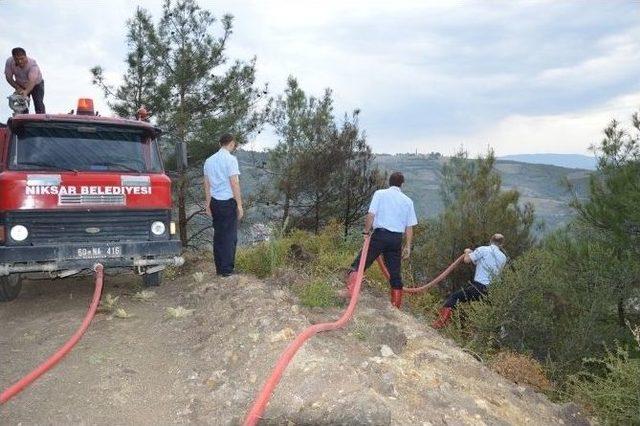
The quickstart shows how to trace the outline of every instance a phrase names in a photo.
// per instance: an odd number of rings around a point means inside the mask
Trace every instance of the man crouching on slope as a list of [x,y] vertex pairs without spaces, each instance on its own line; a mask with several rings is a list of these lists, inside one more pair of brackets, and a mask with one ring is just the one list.
[[[365,221],[364,233],[368,234],[373,231],[366,260],[365,269],[367,269],[379,255],[383,255],[384,262],[390,274],[391,296],[391,304],[399,309],[401,307],[403,286],[401,276],[401,258],[408,259],[410,255],[413,235],[413,227],[417,222],[413,201],[401,191],[401,187],[404,182],[404,176],[399,172],[393,172],[389,179],[389,188],[376,191],[373,196]],[[350,298],[352,296],[356,281],[356,271],[360,262],[361,252],[353,262],[347,280],[347,287]],[[403,235],[405,236],[404,250],[402,249]]]
[[495,234],[491,237],[489,246],[481,246],[472,251],[468,247],[464,252],[464,262],[469,264],[473,263],[476,267],[473,281],[469,282],[467,286],[449,296],[440,310],[438,319],[431,325],[438,330],[446,326],[450,320],[452,311],[459,302],[468,302],[478,300],[487,295],[487,289],[493,279],[499,275],[507,262],[507,256],[502,252],[501,248],[504,243],[504,236],[501,234]]

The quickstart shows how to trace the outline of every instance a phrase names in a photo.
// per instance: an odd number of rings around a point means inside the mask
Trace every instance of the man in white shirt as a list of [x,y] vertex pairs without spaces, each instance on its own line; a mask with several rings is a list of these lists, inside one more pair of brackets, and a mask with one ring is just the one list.
[[32,97],[36,114],[42,114],[46,113],[43,101],[44,93],[44,82],[40,68],[34,59],[27,57],[25,49],[17,47],[12,50],[12,56],[8,58],[5,64],[5,76],[6,80],[15,90],[19,94],[26,97]]
[[234,271],[236,247],[237,243],[237,226],[244,213],[242,203],[239,181],[240,174],[237,160],[231,153],[235,150],[236,142],[233,136],[225,133],[220,139],[220,149],[206,160],[204,164],[204,182],[206,213],[211,216],[214,230],[213,245],[214,262],[216,267],[216,274],[223,276],[230,276]]
[[467,286],[449,296],[440,310],[439,317],[432,325],[434,328],[439,329],[445,327],[448,323],[452,315],[452,311],[459,302],[466,302],[478,300],[487,294],[488,287],[493,279],[499,275],[507,262],[507,258],[500,248],[504,242],[504,236],[501,234],[495,234],[491,237],[489,246],[481,246],[472,251],[471,249],[465,249],[464,260],[465,263],[473,263],[476,267],[473,281],[469,282]]
[[[391,304],[399,309],[402,301],[401,259],[410,257],[413,234],[413,227],[417,222],[413,201],[401,191],[401,187],[404,182],[404,176],[399,172],[393,172],[389,179],[389,188],[376,191],[373,196],[368,212],[365,218],[365,235],[373,231],[366,260],[365,269],[369,267],[378,256],[383,255],[384,262],[390,274],[391,296]],[[360,253],[351,265],[351,270],[347,279],[347,289],[350,297],[352,295],[355,284],[356,272],[360,259]],[[403,235],[406,238],[403,251]]]

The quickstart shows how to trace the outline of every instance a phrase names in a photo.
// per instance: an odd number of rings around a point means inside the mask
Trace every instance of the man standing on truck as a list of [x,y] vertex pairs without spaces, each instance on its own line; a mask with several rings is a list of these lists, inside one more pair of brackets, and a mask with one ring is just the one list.
[[[378,256],[383,255],[383,260],[390,274],[391,296],[391,304],[397,308],[401,309],[403,287],[401,275],[401,260],[410,258],[413,233],[413,226],[417,224],[417,220],[412,200],[401,191],[401,187],[404,182],[404,175],[399,172],[393,172],[389,178],[389,188],[375,191],[365,219],[364,234],[372,234],[365,264],[365,269],[369,267]],[[356,271],[360,261],[361,254],[358,254],[351,267],[346,283],[349,296],[352,296],[355,285]],[[403,236],[405,240],[403,250]]]
[[15,90],[19,94],[26,97],[32,97],[36,114],[45,114],[45,106],[43,102],[44,94],[44,81],[39,67],[34,59],[27,57],[25,49],[17,47],[12,50],[12,56],[7,59],[5,66],[5,76],[7,81]]
[[204,164],[204,182],[206,213],[211,216],[214,230],[213,243],[214,261],[217,275],[226,277],[234,274],[234,269],[237,240],[237,229],[238,221],[242,219],[244,213],[242,203],[239,179],[239,172],[238,161],[232,154],[236,147],[235,138],[230,134],[223,134],[219,141],[220,149],[206,160]]

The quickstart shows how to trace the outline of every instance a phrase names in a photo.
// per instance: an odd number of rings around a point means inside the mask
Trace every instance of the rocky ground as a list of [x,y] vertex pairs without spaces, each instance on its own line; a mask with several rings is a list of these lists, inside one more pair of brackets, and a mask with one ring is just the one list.
[[[310,324],[338,318],[342,308],[304,308],[288,289],[291,276],[265,282],[244,275],[215,279],[208,262],[199,262],[150,293],[140,293],[134,276],[107,276],[103,299],[119,297],[98,314],[85,336],[71,354],[46,375],[0,409],[1,424],[14,425],[49,424],[150,425],[183,423],[206,424],[239,424],[280,354],[297,333]],[[509,382],[430,328],[405,313],[389,308],[387,298],[365,291],[353,321],[345,330],[317,335],[302,348],[288,368],[269,405],[262,424],[489,425],[504,424],[589,424],[574,404],[556,405],[532,390]],[[0,389],[8,386],[57,349],[76,329],[88,305],[92,291],[92,278],[27,282],[18,300],[0,305]]]

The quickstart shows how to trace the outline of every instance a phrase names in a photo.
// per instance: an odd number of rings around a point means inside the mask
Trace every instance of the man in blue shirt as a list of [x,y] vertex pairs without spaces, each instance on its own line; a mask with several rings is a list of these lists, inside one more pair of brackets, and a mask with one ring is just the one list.
[[214,262],[216,267],[216,274],[223,276],[230,276],[234,271],[235,257],[237,241],[237,226],[244,213],[242,203],[239,181],[240,174],[237,160],[231,153],[235,150],[236,142],[233,136],[225,133],[220,139],[220,149],[206,160],[204,164],[204,182],[206,213],[211,216],[214,230],[213,245]]
[[504,236],[501,234],[495,234],[491,237],[489,246],[481,246],[472,251],[471,249],[465,249],[464,260],[465,263],[473,263],[476,267],[473,281],[469,282],[465,287],[449,296],[440,310],[439,317],[432,325],[434,328],[439,329],[445,327],[448,323],[452,315],[452,311],[459,302],[466,302],[478,300],[487,294],[487,289],[493,279],[500,274],[507,261],[507,257],[500,249],[504,242]]
[[[386,266],[390,274],[391,296],[391,304],[399,309],[402,301],[401,259],[410,257],[413,234],[413,226],[417,224],[416,216],[412,200],[402,192],[400,188],[404,182],[404,176],[399,172],[393,172],[389,179],[389,188],[376,191],[373,196],[368,212],[365,218],[365,235],[373,231],[366,260],[365,269],[369,267],[376,258],[382,254]],[[360,259],[360,253],[351,265],[351,269],[347,281],[347,289],[350,297],[352,295],[355,284],[356,272]],[[405,238],[404,251],[403,247],[403,235]]]

